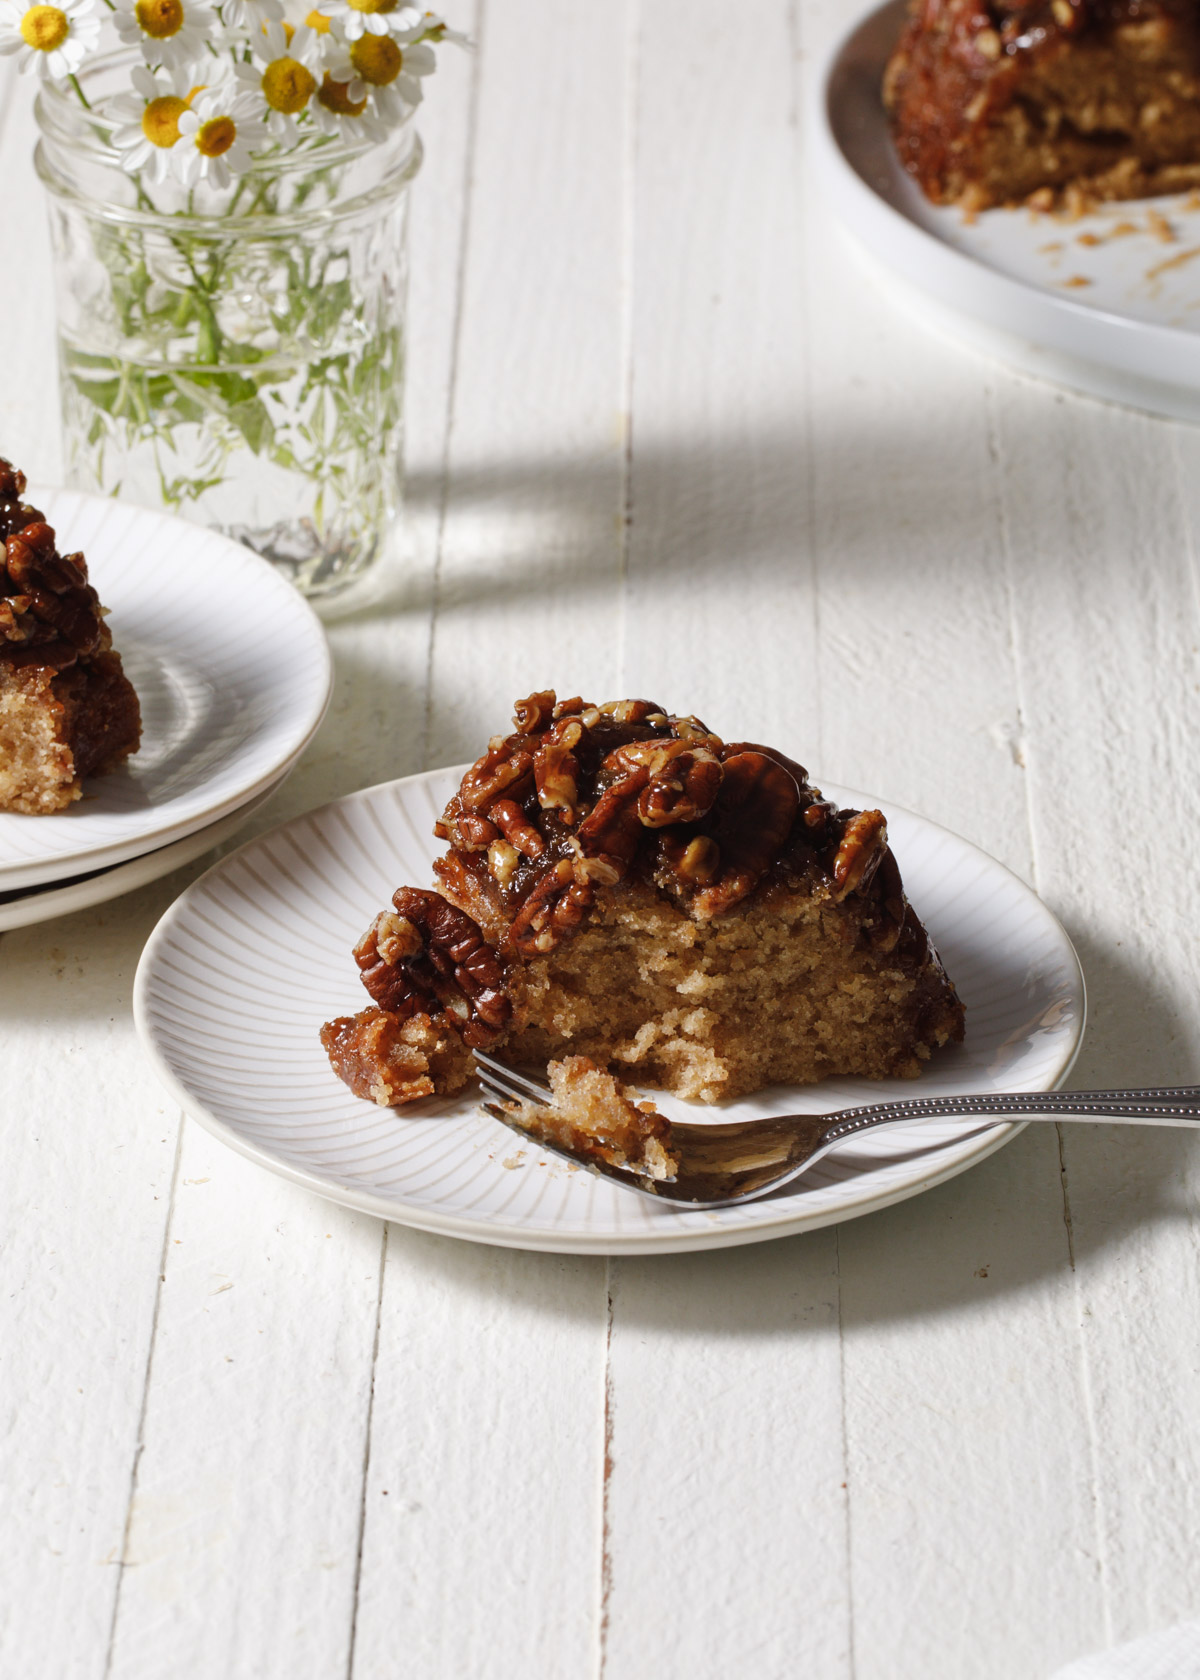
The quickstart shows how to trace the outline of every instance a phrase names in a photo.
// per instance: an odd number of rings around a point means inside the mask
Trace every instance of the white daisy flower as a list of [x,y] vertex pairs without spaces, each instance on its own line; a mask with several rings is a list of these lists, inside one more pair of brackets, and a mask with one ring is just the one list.
[[170,68],[193,63],[200,58],[219,27],[216,11],[202,0],[115,0],[114,23],[123,44],[140,46],[147,63],[164,65]]
[[377,113],[390,126],[404,121],[423,97],[420,78],[436,70],[436,54],[425,44],[400,45],[389,35],[364,34],[348,46],[348,57],[355,76],[371,88]]
[[[327,67],[331,58],[343,55],[345,46],[340,37],[333,29],[330,18],[321,10],[315,7],[304,16],[303,26],[313,32],[317,37]],[[291,23],[287,22],[284,27],[291,28]],[[306,1],[301,0],[301,9]]]
[[377,140],[385,137],[386,129],[369,106],[369,86],[354,73],[348,57],[334,60],[327,69],[310,107],[313,122],[321,132],[353,143],[365,140]]
[[235,176],[244,173],[251,163],[251,153],[265,142],[267,135],[265,124],[255,118],[256,101],[244,92],[230,87],[203,90],[178,119],[180,137],[170,153],[176,175],[184,186],[190,188],[203,180],[218,190],[225,190]]
[[420,39],[439,43],[448,42],[463,48],[470,48],[471,38],[464,33],[451,28],[437,14],[426,12],[424,16],[420,33]]
[[260,113],[265,112],[268,133],[277,143],[291,145],[297,140],[296,117],[307,108],[322,78],[324,42],[321,35],[306,25],[294,30],[286,23],[274,20],[263,26],[252,42],[253,63],[235,65],[235,74],[242,89],[257,100]]
[[222,22],[229,27],[257,32],[260,27],[266,23],[281,20],[285,14],[282,0],[218,0]]
[[397,0],[322,0],[319,10],[329,18],[337,34],[347,42],[353,42],[365,34],[415,37],[421,28],[422,12]]
[[25,4],[20,0],[0,0],[0,55],[17,55],[20,71],[34,70],[41,76],[62,80],[77,73],[84,59],[96,46],[100,31],[100,20],[93,15],[95,0],[62,0],[62,4]]
[[191,67],[178,68],[171,72],[155,74],[142,64],[131,72],[135,93],[120,96],[109,103],[107,114],[117,120],[111,134],[112,145],[121,153],[122,166],[131,174],[141,175],[153,185],[160,185],[170,174],[172,149],[180,139],[179,120],[188,109],[201,72]]

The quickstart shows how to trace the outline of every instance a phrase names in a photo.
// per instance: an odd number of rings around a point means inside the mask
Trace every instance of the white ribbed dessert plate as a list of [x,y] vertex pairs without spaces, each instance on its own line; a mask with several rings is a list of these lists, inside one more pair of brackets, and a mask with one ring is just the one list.
[[83,797],[64,812],[39,816],[0,812],[0,892],[37,885],[108,867],[187,836],[229,814],[274,783],[302,752],[324,715],[331,687],[331,662],[323,628],[309,606],[266,560],[219,534],[154,511],[71,491],[35,489],[28,494],[56,529],[62,551],[83,550],[117,647],[140,698],[143,721],[142,746],[124,767],[85,782]]
[[41,923],[113,900],[157,880],[233,838],[287,779],[286,775],[227,816],[185,838],[136,856],[129,861],[62,881],[11,892],[0,890],[0,933]]
[[819,81],[812,140],[815,160],[828,200],[890,293],[933,328],[1036,376],[1174,418],[1200,421],[1200,202],[1194,195],[1113,204],[1074,222],[1020,210],[991,210],[969,220],[958,208],[932,206],[898,162],[879,93],[884,68],[903,21],[906,0],[892,0],[850,28],[829,56]]
[[[1014,1136],[1020,1125],[935,1122],[903,1133],[863,1138],[826,1159],[802,1182],[756,1202],[724,1210],[690,1211],[655,1203],[537,1150],[478,1109],[475,1092],[389,1111],[355,1098],[331,1071],[317,1037],[323,1020],[368,1006],[350,949],[399,884],[428,885],[438,850],[431,826],[460,781],[461,769],[432,772],[363,790],[258,837],[216,865],[171,905],[148,942],[135,979],[134,1008],[139,1034],[160,1077],[184,1109],[223,1140],[266,1167],[341,1203],[430,1231],[503,1245],[566,1252],[668,1252],[750,1242],[843,1220],[915,1194],[966,1169]],[[1047,907],[1003,866],[960,838],[909,812],[886,806],[892,841],[911,900],[925,920],[967,1007],[967,1040],[937,1057],[919,1083],[836,1080],[814,1087],[779,1087],[715,1109],[660,1098],[664,1112],[696,1119],[828,1109],[901,1094],[1051,1089],[1067,1075],[1081,1041],[1085,1012],[1083,981],[1070,941]],[[833,798],[869,808],[875,800],[823,784]]]

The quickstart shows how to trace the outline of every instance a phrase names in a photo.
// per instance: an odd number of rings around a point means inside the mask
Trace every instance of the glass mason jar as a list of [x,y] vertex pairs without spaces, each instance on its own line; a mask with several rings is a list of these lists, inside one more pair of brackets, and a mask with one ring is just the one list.
[[[381,142],[352,145],[333,137],[260,161],[222,192],[202,183],[190,191],[172,181],[148,188],[124,171],[106,124],[85,109],[69,85],[45,83],[38,99],[38,172],[49,193],[56,280],[59,356],[67,483],[169,510],[220,530],[270,559],[307,595],[328,595],[357,580],[376,558],[399,503],[402,469],[408,187],[421,163],[421,144],[409,121]],[[96,59],[80,78],[89,101],[128,87],[134,54],[116,53]]]

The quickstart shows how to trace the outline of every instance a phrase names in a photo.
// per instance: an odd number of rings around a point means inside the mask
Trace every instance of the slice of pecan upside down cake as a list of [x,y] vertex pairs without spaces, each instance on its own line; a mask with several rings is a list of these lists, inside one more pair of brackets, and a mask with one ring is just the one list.
[[471,1077],[471,1049],[485,1049],[511,1064],[551,1070],[557,1112],[593,1138],[603,1129],[619,1156],[644,1158],[664,1120],[627,1100],[614,1075],[708,1105],[777,1083],[810,1083],[832,1075],[913,1078],[936,1048],[963,1037],[964,1009],[904,891],[882,812],[836,809],[783,752],[751,742],[724,742],[695,717],[673,716],[651,701],[630,700],[595,706],[545,690],[516,704],[513,733],[496,737],[466,775],[435,829],[449,848],[435,863],[436,890],[401,886],[353,950],[371,1006],[325,1024],[320,1037],[335,1070],[357,1095],[390,1106],[461,1089]]

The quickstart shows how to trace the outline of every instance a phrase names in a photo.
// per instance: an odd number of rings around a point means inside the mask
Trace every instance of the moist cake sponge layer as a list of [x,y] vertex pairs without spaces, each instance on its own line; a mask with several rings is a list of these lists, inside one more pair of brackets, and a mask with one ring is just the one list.
[[855,941],[840,909],[817,893],[777,891],[736,916],[700,923],[650,887],[602,893],[589,926],[551,956],[527,961],[512,981],[513,1026],[497,1054],[513,1065],[544,1065],[568,1049],[631,1081],[702,1103],[715,1103],[779,1083],[809,1084],[836,1075],[888,1078],[915,1078],[932,1052],[959,1032],[962,1014],[937,971],[879,957]]
[[0,809],[27,814],[46,814],[61,810],[81,797],[83,778],[111,768],[135,751],[140,733],[139,707],[131,686],[123,673],[119,656],[110,650],[62,672],[40,665],[12,669],[0,657]]

